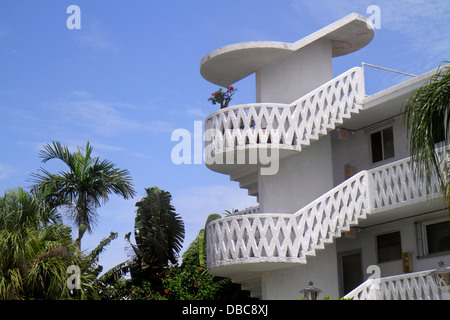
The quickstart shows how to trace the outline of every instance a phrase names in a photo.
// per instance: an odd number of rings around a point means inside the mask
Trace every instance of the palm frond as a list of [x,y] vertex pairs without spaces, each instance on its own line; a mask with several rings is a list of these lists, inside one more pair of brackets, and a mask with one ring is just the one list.
[[102,240],[96,248],[91,251],[86,260],[86,264],[90,265],[98,263],[99,257],[101,253],[105,250],[105,247],[109,245],[113,240],[117,239],[118,233],[114,232],[111,232],[109,236],[103,239]]
[[450,67],[448,64],[439,68],[437,73],[434,75],[408,99],[404,107],[404,121],[406,125],[409,142],[409,148],[418,177],[425,177],[428,184],[433,177],[437,177],[444,195],[449,193],[449,176],[445,174],[446,170],[443,170],[444,163],[439,158],[436,152],[436,144],[440,142],[448,145],[450,141]]
[[115,283],[129,272],[129,268],[127,260],[115,266],[107,271],[101,276],[96,280],[103,286],[111,285]]
[[135,220],[135,237],[137,246],[144,257],[144,261],[158,261],[163,264],[169,260],[172,264],[176,262],[176,255],[181,249],[184,238],[185,229],[184,228],[184,223],[179,215],[175,212],[175,208],[170,204],[171,198],[170,193],[155,187],[146,190],[147,195],[136,204],[137,208],[137,212]]
[[40,167],[40,172],[31,174],[32,191],[49,206],[68,208],[67,212],[79,230],[78,244],[86,230],[91,234],[97,220],[97,209],[108,200],[110,194],[116,194],[126,199],[133,197],[135,193],[130,173],[126,170],[116,168],[114,163],[107,160],[100,161],[98,157],[92,156],[93,148],[89,141],[84,148],[80,148],[75,152],[71,153],[67,147],[58,142],[54,142],[45,145],[40,155],[44,163],[52,159],[60,159],[68,166],[68,170],[56,173],[52,173]]
[[63,146],[60,142],[55,141],[50,144],[49,143],[44,145],[44,149],[40,151],[39,156],[42,160],[43,164],[52,159],[59,159],[66,163],[69,167],[72,167],[73,163],[73,158],[67,146]]

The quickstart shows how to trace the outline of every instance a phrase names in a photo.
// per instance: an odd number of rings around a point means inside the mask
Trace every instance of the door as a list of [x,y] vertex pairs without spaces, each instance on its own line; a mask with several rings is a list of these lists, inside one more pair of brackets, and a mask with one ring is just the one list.
[[361,253],[361,249],[356,251],[346,252],[339,254],[340,279],[340,291],[342,297],[358,286],[363,282],[362,262]]

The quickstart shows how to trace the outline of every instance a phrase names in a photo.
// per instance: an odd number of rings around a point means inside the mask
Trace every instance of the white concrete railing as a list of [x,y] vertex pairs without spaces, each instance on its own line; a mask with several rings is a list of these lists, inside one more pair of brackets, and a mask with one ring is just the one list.
[[265,213],[230,216],[210,222],[207,227],[208,268],[214,268],[222,265],[242,263],[269,262],[283,262],[306,263],[306,255],[315,255],[315,250],[323,248],[325,243],[332,242],[334,237],[340,235],[341,232],[349,230],[351,225],[356,224],[358,219],[365,217],[369,203],[367,193],[368,176],[365,171],[354,176],[311,203],[295,214],[269,214]]
[[350,118],[351,114],[359,112],[362,108],[361,102],[365,95],[363,68],[355,67],[328,82],[290,104],[284,104],[262,103],[232,106],[217,111],[208,116],[205,121],[205,147],[206,157],[209,158],[222,152],[247,148],[270,144],[270,146],[284,149],[301,151],[303,146],[308,146],[312,140],[317,140],[320,135],[326,135],[328,131],[334,129],[336,125],[342,124],[344,118]]
[[[410,157],[394,162],[369,170],[370,179],[372,192],[371,193],[371,213],[375,213],[383,210],[387,207],[391,207],[400,206],[406,203],[411,204],[417,201],[423,201],[424,198],[428,198],[436,196],[440,196],[440,187],[436,179],[432,178],[430,184],[426,183],[426,179],[424,175],[420,177],[416,174],[412,165],[411,156]],[[450,151],[449,146],[437,149],[438,156],[442,157],[444,153]]]
[[[344,299],[363,300],[442,300],[448,289],[446,285],[440,287],[433,274],[433,270],[412,273],[376,279],[369,279],[343,297]],[[450,267],[446,269],[450,272]]]
[[[357,225],[359,219],[365,219],[367,215],[420,201],[425,201],[433,197],[441,196],[437,182],[433,180],[430,188],[425,186],[420,179],[416,179],[411,169],[411,159],[407,158],[367,171],[362,171],[335,187],[294,214],[259,213],[229,216],[212,222],[207,226],[208,258],[208,268],[237,264],[265,262],[277,262],[306,263],[307,255],[315,255],[315,250],[324,248],[325,243],[330,243],[343,232],[349,230],[351,226]],[[442,156],[444,148],[440,152]]]

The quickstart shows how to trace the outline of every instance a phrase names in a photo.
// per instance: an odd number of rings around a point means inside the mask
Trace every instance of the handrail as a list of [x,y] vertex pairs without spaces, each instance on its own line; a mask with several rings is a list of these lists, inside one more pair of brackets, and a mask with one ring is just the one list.
[[213,221],[207,225],[208,257],[208,267],[213,268],[225,264],[245,261],[250,262],[279,262],[306,263],[306,256],[315,254],[315,250],[324,247],[325,243],[329,243],[342,232],[350,230],[351,225],[356,224],[359,218],[365,218],[368,209],[367,182],[367,172],[363,171],[342,183],[294,214],[280,214],[260,213],[240,215],[233,215]]
[[[350,227],[358,224],[359,219],[365,219],[368,215],[416,201],[424,201],[434,197],[442,196],[435,179],[431,181],[431,187],[423,187],[421,178],[413,178],[413,173],[411,158],[406,158],[374,169],[361,171],[313,201],[294,214],[264,213],[249,213],[238,215],[231,215],[225,218],[216,220],[208,224],[208,266],[212,268],[228,264],[262,262],[279,262],[306,263],[306,257],[315,254],[315,250],[324,248],[325,243],[330,243],[343,232],[348,231]],[[441,155],[448,151],[447,147],[437,151]]]
[[[367,280],[347,294],[343,297],[344,299],[363,300],[441,300],[444,287],[438,284],[433,274],[437,270],[427,270],[418,272],[399,275],[375,279],[372,278]],[[446,268],[445,272],[450,272],[450,268]]]
[[284,149],[301,151],[303,146],[308,146],[312,140],[317,140],[320,135],[326,135],[328,131],[333,129],[345,119],[362,109],[362,100],[365,95],[363,67],[355,67],[319,87],[290,104],[270,103],[261,103],[232,106],[218,110],[208,116],[205,121],[205,143],[206,157],[210,158],[220,153],[238,149],[256,147],[269,144],[273,147]]

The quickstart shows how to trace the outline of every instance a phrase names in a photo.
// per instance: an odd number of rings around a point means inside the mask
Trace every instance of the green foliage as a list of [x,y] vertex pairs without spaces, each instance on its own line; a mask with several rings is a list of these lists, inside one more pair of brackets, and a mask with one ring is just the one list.
[[149,281],[153,288],[159,290],[161,286],[161,279],[167,274],[168,263],[175,263],[177,254],[181,249],[182,243],[184,239],[184,223],[171,204],[171,197],[170,193],[155,187],[146,189],[147,195],[136,203],[137,210],[134,229],[136,245],[130,242],[130,232],[125,237],[126,241],[129,243],[133,251],[133,256],[129,268],[133,284],[138,285],[145,281]]
[[244,300],[249,299],[249,293],[240,289],[240,285],[231,283],[230,279],[218,277],[209,274],[204,266],[199,265],[199,251],[200,246],[198,246],[199,238],[197,237],[184,254],[182,264],[173,266],[170,270],[167,277],[163,279],[164,290],[160,293],[162,297],[171,300],[238,300],[236,299]]
[[[38,182],[30,194],[20,188],[8,192],[0,198],[0,299],[79,299],[182,300],[249,299],[248,292],[241,291],[239,285],[233,284],[226,278],[214,277],[206,271],[206,225],[211,221],[222,217],[219,215],[210,215],[198,236],[185,253],[181,265],[177,259],[184,237],[184,224],[172,205],[170,193],[155,187],[146,190],[147,195],[136,203],[137,209],[135,224],[136,246],[130,242],[130,232],[125,237],[134,252],[133,258],[118,265],[99,276],[103,269],[99,262],[99,256],[119,234],[113,232],[88,254],[78,249],[84,231],[90,231],[90,218],[78,220],[79,238],[74,241],[71,235],[71,228],[63,224],[56,207],[68,206],[78,213],[93,214],[102,199],[106,201],[110,192],[122,193],[110,185],[109,187],[96,179],[111,179],[104,176],[94,178],[97,164],[101,167],[107,162],[98,163],[98,158],[91,158],[92,149],[87,143],[85,155],[80,150],[73,154],[56,142],[52,146],[48,145],[42,155],[44,162],[55,157],[63,160],[71,170],[56,176],[42,169],[44,175],[34,175]],[[81,288],[68,289],[69,267],[75,267],[79,269]],[[74,182],[78,178],[76,172],[85,172],[80,176],[92,182],[87,184]],[[121,193],[125,198],[135,192],[131,188],[128,195]],[[131,279],[124,278],[130,272]]]
[[[249,299],[249,293],[240,289],[240,285],[231,283],[230,279],[226,278],[216,277],[208,273],[204,264],[207,261],[200,259],[201,253],[205,254],[204,229],[202,229],[196,239],[191,243],[186,251],[183,255],[181,265],[176,259],[175,264],[165,266],[163,270],[158,273],[158,281],[155,281],[155,276],[152,278],[141,278],[141,282],[133,281],[133,272],[132,275],[132,280],[126,280],[122,278],[115,284],[102,290],[103,295],[102,299],[152,300],[216,300],[220,299],[225,300]],[[213,214],[208,216],[205,227],[209,222],[222,217],[221,215]],[[118,268],[123,268],[123,265],[119,265]],[[136,266],[136,260],[132,263]]]
[[146,196],[136,203],[137,211],[135,222],[135,236],[137,247],[144,263],[151,264],[166,265],[168,261],[175,264],[176,258],[176,253],[181,250],[184,237],[184,223],[171,204],[171,196],[169,192],[160,189],[155,187],[146,190]]
[[407,125],[410,151],[419,176],[426,175],[428,182],[430,182],[432,176],[437,176],[444,196],[444,200],[448,203],[450,199],[450,167],[447,162],[440,162],[435,150],[437,142],[443,142],[446,146],[450,141],[450,67],[446,66],[439,69],[437,73],[430,78],[428,82],[418,89],[407,102],[404,107],[404,120]]
[[103,299],[114,299],[141,300],[238,300],[250,299],[248,292],[240,290],[240,285],[231,283],[230,279],[217,277],[209,274],[205,268],[199,265],[198,237],[189,247],[189,249],[184,253],[182,263],[167,267],[165,275],[161,279],[161,284],[157,286],[148,281],[143,281],[137,285],[130,281],[122,281],[104,291]]
[[[93,285],[96,276],[92,268],[94,264],[91,256],[87,259],[78,250],[71,237],[71,229],[61,222],[55,210],[43,204],[37,198],[18,187],[17,189],[6,192],[0,199],[0,299],[50,299],[95,298],[97,292]],[[70,265],[80,266],[84,270],[80,275],[81,289],[72,291],[66,287],[68,277],[67,270]]]
[[212,96],[207,100],[210,101],[213,105],[217,104],[220,104],[221,108],[221,109],[227,107],[237,89],[230,85],[230,86],[227,87],[227,92],[223,91],[220,87],[216,92],[212,93]]
[[187,250],[183,256],[183,261],[181,265],[177,265],[172,268],[171,269],[167,277],[163,279],[164,293],[166,293],[168,299],[179,300],[212,300],[216,298],[221,287],[224,283],[223,279],[216,278],[208,273],[205,268],[199,265],[199,252],[198,247],[195,242],[198,242],[198,238],[194,241],[194,245]]

